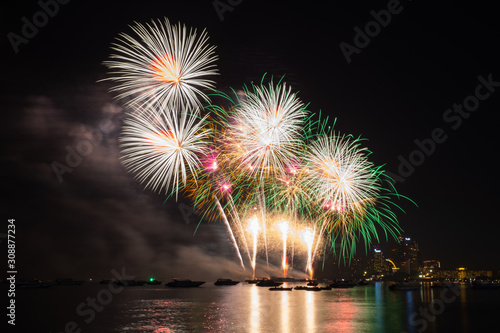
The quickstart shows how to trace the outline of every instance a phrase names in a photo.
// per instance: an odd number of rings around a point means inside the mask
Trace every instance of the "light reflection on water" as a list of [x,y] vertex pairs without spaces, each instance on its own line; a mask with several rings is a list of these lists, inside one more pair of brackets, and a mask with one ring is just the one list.
[[[125,332],[149,332],[152,318],[164,318],[156,323],[163,329],[168,328],[173,332],[207,331],[220,332],[369,332],[386,332],[392,330],[387,328],[403,329],[404,318],[399,317],[404,312],[404,304],[413,311],[413,295],[406,295],[403,303],[402,295],[386,290],[387,286],[379,283],[374,286],[357,287],[352,289],[336,289],[318,292],[297,290],[289,291],[270,291],[266,288],[243,284],[232,287],[218,287],[208,286],[201,288],[163,291],[163,295],[184,295],[175,299],[175,303],[158,300],[149,300],[149,310],[146,302],[131,301],[139,306],[124,305],[125,308],[141,309],[147,315],[131,317],[131,322],[118,330]],[[384,318],[384,310],[387,306],[387,297],[400,298],[395,307],[389,306],[390,318]],[[195,319],[195,310],[188,310],[199,306],[204,310],[197,315],[204,317],[204,322]],[[181,301],[182,297],[190,301]]]
[[253,332],[258,332],[259,330],[259,297],[258,293],[257,286],[253,285],[251,287],[251,316],[250,323],[251,323],[250,327]]
[[314,299],[316,292],[312,292],[305,291],[305,294],[301,295],[298,296],[303,296],[305,295],[306,299],[306,303],[303,302],[301,303],[306,305],[306,310],[307,330],[309,332],[314,332],[314,325],[315,321],[314,310],[315,308]]
[[282,331],[285,333],[289,333],[290,332],[289,321],[289,299],[288,301],[289,293],[287,292],[280,292],[281,294],[281,311],[282,315],[281,322]]
[[[91,323],[85,323],[84,318],[75,313],[75,307],[88,297],[94,297],[103,287],[96,284],[77,287],[19,290],[17,297],[19,322],[15,324],[20,331],[63,332],[67,321],[75,321],[83,332],[156,332],[284,332],[288,333],[303,332],[483,332],[496,318],[496,312],[500,304],[500,290],[471,290],[463,286],[453,291],[425,286],[420,291],[408,292],[390,292],[387,284],[379,283],[347,289],[324,290],[319,292],[297,290],[289,291],[270,291],[266,288],[242,283],[235,286],[216,287],[208,283],[202,287],[186,289],[173,289],[157,286],[129,287],[113,297],[112,302],[99,312]],[[420,311],[432,311],[432,303],[447,299],[454,299],[444,304],[444,310],[432,319],[425,322],[425,331]],[[413,325],[409,318],[416,314]]]

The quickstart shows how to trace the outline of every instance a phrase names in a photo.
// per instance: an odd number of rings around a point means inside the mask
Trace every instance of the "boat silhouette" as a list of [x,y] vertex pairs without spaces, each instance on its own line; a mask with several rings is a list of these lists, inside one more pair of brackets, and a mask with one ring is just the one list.
[[169,282],[164,285],[167,287],[178,287],[183,288],[198,287],[206,282],[202,281],[192,281],[188,279],[181,279],[173,278],[172,281]]
[[235,285],[239,283],[239,281],[234,281],[230,279],[225,279],[219,278],[215,283],[214,281],[214,285],[220,286],[231,285]]
[[276,281],[269,279],[265,279],[267,280],[262,280],[257,283],[256,285],[260,287],[275,287],[280,285],[284,283],[282,282],[274,282]]
[[268,289],[271,291],[292,291],[293,288],[291,287],[272,287]]

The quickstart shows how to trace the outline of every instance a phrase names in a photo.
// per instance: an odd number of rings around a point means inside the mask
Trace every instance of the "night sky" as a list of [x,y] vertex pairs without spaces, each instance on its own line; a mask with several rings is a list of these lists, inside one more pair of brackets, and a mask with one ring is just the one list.
[[[137,278],[183,276],[208,279],[223,276],[237,276],[239,265],[223,225],[202,223],[194,235],[198,220],[188,209],[189,201],[170,199],[144,190],[120,164],[118,138],[124,115],[122,104],[109,93],[111,82],[100,82],[107,74],[102,63],[110,53],[110,44],[119,32],[130,32],[129,24],[165,17],[208,32],[211,43],[217,45],[219,76],[213,78],[222,91],[260,79],[264,73],[285,79],[313,112],[337,118],[335,129],[364,137],[373,161],[396,176],[398,192],[411,198],[419,207],[403,200],[398,202],[407,213],[398,216],[406,235],[419,243],[421,259],[438,259],[446,269],[458,267],[500,269],[498,209],[498,134],[500,95],[500,59],[498,15],[492,4],[442,2],[439,6],[429,1],[386,1],[323,3],[279,1],[271,4],[263,1],[218,1],[232,9],[218,14],[212,1],[71,1],[60,6],[47,21],[15,48],[9,40],[9,32],[22,37],[25,16],[30,23],[41,8],[37,1],[5,2],[1,11],[2,38],[2,87],[0,91],[3,192],[1,201],[3,224],[0,233],[6,233],[8,217],[16,219],[18,277],[46,279],[60,277],[109,278],[111,270],[124,268]],[[378,12],[389,7],[395,12],[388,23],[367,40],[355,39],[356,27],[362,30],[374,18],[370,11]],[[68,166],[67,152],[91,141],[90,153],[80,159],[70,159],[72,170],[57,177],[52,165],[57,162]],[[439,141],[427,155],[417,152],[417,141],[429,144],[432,137]],[[454,104],[463,104],[466,99],[476,111],[453,112]],[[420,164],[411,170],[400,167],[402,159]],[[381,238],[381,247],[387,251],[394,247],[394,241]],[[340,45],[352,48],[360,46],[346,57]],[[482,99],[475,106],[473,96],[479,93]]]

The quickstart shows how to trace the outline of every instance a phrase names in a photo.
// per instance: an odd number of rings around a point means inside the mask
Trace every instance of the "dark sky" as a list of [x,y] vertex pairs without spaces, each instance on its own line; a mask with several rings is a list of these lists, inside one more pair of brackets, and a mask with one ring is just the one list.
[[[439,259],[445,268],[459,267],[500,269],[499,252],[497,152],[500,96],[500,69],[499,27],[497,13],[491,4],[457,2],[403,1],[395,7],[390,22],[347,59],[339,46],[343,42],[355,46],[355,26],[364,30],[367,23],[374,20],[371,11],[379,12],[394,3],[387,1],[321,3],[280,1],[243,1],[224,13],[221,21],[212,1],[74,1],[60,6],[15,52],[7,34],[23,35],[24,16],[31,23],[41,8],[37,1],[5,2],[1,11],[2,38],[2,85],[0,100],[3,129],[0,133],[4,147],[2,155],[2,233],[6,232],[7,218],[16,218],[18,272],[23,277],[54,278],[60,276],[105,278],[112,269],[124,267],[139,279],[151,275],[167,278],[173,275],[214,278],[224,275],[238,276],[238,263],[222,225],[202,223],[194,237],[197,219],[192,215],[186,224],[181,211],[188,211],[183,204],[143,190],[119,162],[118,136],[123,118],[123,109],[108,91],[110,83],[97,82],[107,76],[103,62],[110,53],[109,45],[119,32],[129,32],[128,24],[166,17],[200,29],[206,28],[211,42],[217,46],[219,76],[215,78],[218,89],[223,90],[259,80],[264,73],[285,78],[312,112],[319,112],[337,119],[336,130],[365,137],[373,160],[397,176],[401,158],[425,156],[404,181],[395,183],[398,191],[414,200],[419,208],[404,201],[400,203],[407,213],[398,215],[404,233],[419,242],[422,259]],[[447,112],[454,105],[474,100],[480,76],[493,82],[489,95],[465,118]],[[67,151],[93,139],[91,151],[80,160],[70,160],[72,172],[64,173],[60,182],[51,165],[55,162],[67,165]],[[437,128],[447,140],[437,144],[428,157],[418,153],[415,141],[428,142]],[[394,241],[381,240],[382,248],[388,250],[394,246]],[[482,87],[479,92],[484,95],[489,91]]]

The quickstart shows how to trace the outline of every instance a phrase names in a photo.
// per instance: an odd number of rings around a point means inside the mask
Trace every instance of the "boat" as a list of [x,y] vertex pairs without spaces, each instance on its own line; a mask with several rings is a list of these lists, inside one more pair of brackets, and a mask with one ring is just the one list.
[[474,281],[471,287],[473,289],[487,289],[491,290],[500,289],[500,282],[492,281]]
[[106,280],[102,280],[98,283],[100,284],[107,285],[111,284],[115,284],[116,282],[115,280],[105,279]]
[[284,282],[282,283],[289,282],[297,282],[298,280],[293,277],[283,277],[271,276],[271,279],[275,281],[276,282]]
[[303,290],[312,291],[319,291],[323,290],[321,288],[316,286],[317,287],[307,287]]
[[296,290],[305,290],[309,288],[305,286],[304,286],[297,286],[293,288]]
[[229,285],[235,285],[239,283],[239,281],[234,281],[230,279],[221,279],[221,278],[214,282],[214,285],[220,286]]
[[280,282],[274,282],[276,281],[269,279],[265,279],[267,280],[262,280],[257,283],[256,285],[260,287],[273,287],[278,286],[284,283]]
[[265,278],[261,277],[260,278],[246,279],[245,282],[247,282],[249,284],[256,284],[260,282],[260,281],[269,280],[269,278]]
[[145,284],[150,285],[160,285],[161,283],[162,282],[155,279],[151,279],[153,280],[150,280]]
[[328,286],[324,286],[326,287],[320,287],[321,290],[332,290],[332,287]]
[[318,282],[316,281],[309,281],[307,284],[307,286],[317,286],[318,284]]
[[455,288],[459,287],[459,284],[450,282],[443,282],[435,281],[437,282],[432,282],[431,288]]
[[356,283],[353,283],[345,281],[337,281],[329,285],[330,287],[335,288],[344,288],[344,289],[348,288],[352,288],[356,286]]
[[202,281],[192,281],[188,279],[179,279],[173,278],[172,281],[169,282],[164,285],[167,287],[178,287],[185,288],[194,287],[198,287],[206,282]]
[[81,285],[85,282],[82,280],[74,280],[70,278],[59,278],[54,281],[56,285],[60,286],[61,285],[65,286],[72,285]]
[[141,286],[147,283],[143,280],[120,280],[115,283],[119,286]]
[[292,291],[293,288],[291,287],[272,287],[268,289],[271,291]]
[[409,291],[416,290],[420,289],[421,285],[419,283],[407,282],[398,282],[389,286],[389,289],[392,290]]
[[47,288],[53,285],[55,285],[55,282],[43,282],[39,280],[34,280],[32,281],[20,281],[16,283],[16,287],[21,288]]

